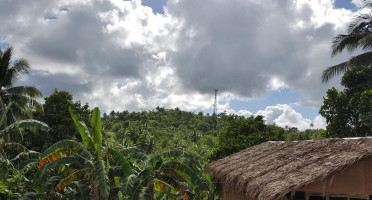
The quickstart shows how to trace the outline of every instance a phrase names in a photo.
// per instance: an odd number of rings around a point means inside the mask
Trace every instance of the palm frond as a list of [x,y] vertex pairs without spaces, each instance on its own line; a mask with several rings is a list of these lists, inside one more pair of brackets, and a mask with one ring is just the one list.
[[351,58],[349,61],[344,62],[337,65],[331,66],[324,70],[322,76],[322,81],[323,83],[327,82],[332,78],[337,75],[339,75],[345,72],[354,67],[362,65],[367,66],[371,66],[372,64],[372,52],[370,51]]
[[360,46],[359,43],[360,40],[369,35],[369,33],[364,32],[362,33],[352,33],[345,35],[338,35],[335,37],[334,38],[332,42],[332,50],[331,55],[334,56],[343,51],[345,48],[350,52],[356,49]]
[[358,41],[358,45],[362,47],[363,50],[368,50],[372,48],[372,35],[371,33],[367,35]]
[[5,90],[8,94],[12,95],[25,96],[32,98],[35,98],[42,97],[42,93],[35,87],[33,86],[19,86],[15,87],[12,87]]
[[8,72],[11,66],[11,61],[12,51],[13,51],[12,47],[8,47],[4,52],[3,50],[0,59],[0,86],[5,87],[10,87],[12,86],[12,82],[11,80],[15,77],[11,77],[14,76],[15,72],[13,72],[14,70],[11,72],[10,73]]
[[362,30],[368,30],[368,26],[370,25],[372,20],[372,16],[369,14],[358,14],[354,19],[349,25],[348,31],[349,33],[356,32],[360,32]]
[[21,59],[15,60],[13,65],[12,68],[14,68],[17,74],[28,74],[29,72],[30,67],[29,63],[26,59],[22,58]]

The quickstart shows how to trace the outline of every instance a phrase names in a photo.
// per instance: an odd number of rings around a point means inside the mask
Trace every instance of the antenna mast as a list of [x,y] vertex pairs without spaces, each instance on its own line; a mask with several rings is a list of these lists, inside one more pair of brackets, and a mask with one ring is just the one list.
[[214,105],[214,114],[218,113],[217,112],[217,95],[218,89],[215,89],[215,94],[214,103],[213,107]]

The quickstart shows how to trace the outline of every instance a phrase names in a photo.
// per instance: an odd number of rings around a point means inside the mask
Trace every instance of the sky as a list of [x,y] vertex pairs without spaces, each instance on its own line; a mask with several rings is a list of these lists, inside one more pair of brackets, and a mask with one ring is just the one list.
[[340,77],[336,77],[326,84],[321,83],[321,73],[327,67],[349,59],[353,55],[347,52],[334,57],[330,57],[330,46],[333,36],[346,33],[348,24],[356,14],[362,10],[363,0],[229,0],[82,0],[41,0],[37,1],[21,0],[0,0],[0,49],[10,45],[14,48],[14,58],[26,58],[30,61],[31,71],[27,76],[22,76],[16,84],[21,85],[34,85],[48,97],[55,89],[68,91],[73,94],[75,100],[79,100],[83,103],[88,102],[91,107],[98,106],[104,112],[129,110],[134,111],[152,110],[159,106],[167,108],[178,108],[189,111],[209,113],[213,112],[214,90],[218,89],[218,112],[247,116],[254,115],[263,115],[267,123],[281,126],[297,127],[301,130],[308,129],[313,122],[315,128],[323,128],[327,125],[318,112],[328,88],[335,87],[341,90]]

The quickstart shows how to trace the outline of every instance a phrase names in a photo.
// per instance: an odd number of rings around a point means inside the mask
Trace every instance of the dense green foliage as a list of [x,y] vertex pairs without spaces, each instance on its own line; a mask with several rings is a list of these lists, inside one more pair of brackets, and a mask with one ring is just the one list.
[[321,115],[326,118],[328,124],[327,127],[327,133],[329,137],[343,137],[366,136],[372,134],[372,128],[371,124],[372,120],[372,70],[370,67],[358,66],[346,72],[342,79],[341,84],[346,88],[342,91],[338,91],[336,88],[329,89],[320,110]]
[[38,134],[29,131],[25,133],[25,146],[33,150],[41,152],[53,144],[63,139],[80,140],[80,136],[71,117],[68,109],[70,106],[75,110],[81,115],[84,122],[88,124],[90,113],[89,107],[86,103],[83,107],[79,101],[73,101],[73,96],[69,92],[65,91],[59,91],[55,89],[54,93],[49,96],[45,98],[45,103],[41,106],[43,107],[43,111],[34,112],[34,119],[42,121],[46,123],[51,127],[51,131],[47,134],[42,137]]
[[136,147],[148,154],[156,154],[166,150],[177,148],[184,150],[200,158],[200,161],[207,162],[217,159],[222,158],[246,148],[267,141],[287,140],[287,141],[322,138],[325,133],[321,130],[317,130],[309,129],[304,131],[300,131],[296,128],[281,128],[275,125],[266,125],[262,116],[252,116],[248,118],[222,113],[218,115],[205,115],[201,112],[196,114],[191,112],[180,111],[179,109],[165,109],[159,107],[152,111],[134,112],[123,111],[118,113],[113,111],[109,114],[104,114],[103,121],[107,145],[114,147],[122,145],[128,147]]
[[274,125],[265,125],[264,121],[262,116],[252,116],[248,118],[237,116],[226,116],[227,123],[226,127],[223,127],[219,135],[219,143],[213,154],[211,157],[213,160],[223,158],[231,154],[235,153],[248,147],[262,143],[266,141],[283,141],[284,139],[285,129],[278,127]]
[[[30,158],[30,153],[26,147],[19,143],[14,141],[14,134],[23,134],[19,129],[39,129],[45,131],[49,130],[49,128],[46,124],[36,120],[32,120],[23,120],[15,122],[12,124],[4,126],[0,130],[0,199],[7,199],[12,197],[17,198],[29,195],[24,192],[27,185],[28,180],[24,175],[18,168],[20,164],[19,162],[19,158],[26,155]],[[7,120],[8,113],[12,105],[10,102],[1,115],[0,123],[1,125],[6,124]],[[17,137],[16,140],[20,140]]]
[[115,149],[106,146],[103,141],[101,117],[98,108],[93,109],[88,127],[78,113],[70,107],[69,111],[83,142],[68,140],[62,140],[52,145],[42,153],[25,150],[12,159],[3,158],[0,163],[6,173],[2,173],[0,198],[17,199],[21,197],[26,199],[30,197],[38,199],[144,199],[177,199],[181,198],[188,199],[214,199],[218,197],[216,187],[209,175],[203,172],[204,165],[194,155],[178,150],[170,150],[154,155],[147,155],[138,148],[125,148],[120,145]]
[[201,113],[195,114],[191,112],[187,112],[176,109],[166,109],[158,107],[155,111],[133,112],[124,111],[122,112],[112,112],[108,115],[104,115],[103,120],[105,133],[108,137],[107,141],[108,145],[116,146],[120,145],[129,146],[134,146],[149,154],[157,153],[175,148],[182,149],[201,157],[205,157],[217,143],[217,131],[215,127],[216,121],[217,120],[216,116],[204,115]]

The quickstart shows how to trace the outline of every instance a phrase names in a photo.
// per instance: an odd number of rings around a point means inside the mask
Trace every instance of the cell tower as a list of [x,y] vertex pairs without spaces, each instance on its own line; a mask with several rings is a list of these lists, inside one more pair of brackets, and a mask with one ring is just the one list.
[[217,95],[218,89],[215,89],[214,106],[213,104],[214,108],[214,114],[218,113],[217,112]]

